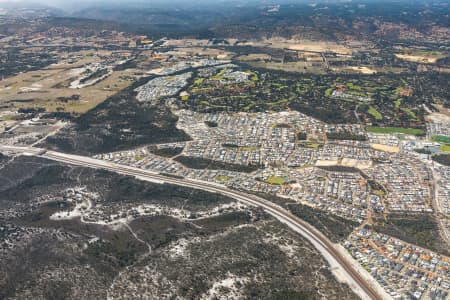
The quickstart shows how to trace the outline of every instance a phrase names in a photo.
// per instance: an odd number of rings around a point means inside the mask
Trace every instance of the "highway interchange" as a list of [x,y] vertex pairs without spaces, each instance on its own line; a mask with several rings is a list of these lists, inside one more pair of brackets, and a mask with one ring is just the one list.
[[311,225],[290,213],[290,212],[271,202],[262,198],[235,190],[231,190],[224,186],[208,182],[166,176],[150,171],[104,161],[83,156],[68,154],[32,147],[24,147],[4,146],[0,145],[0,151],[11,152],[24,155],[38,156],[52,160],[75,165],[103,169],[125,175],[133,176],[142,180],[159,183],[166,183],[193,188],[224,195],[246,204],[260,207],[265,211],[301,235],[314,245],[314,246],[324,257],[328,262],[334,271],[340,274],[354,291],[363,299],[385,299],[390,297],[386,294],[382,292],[380,288],[375,287],[376,283],[371,279],[370,275],[361,268],[356,261],[342,254],[338,247]]

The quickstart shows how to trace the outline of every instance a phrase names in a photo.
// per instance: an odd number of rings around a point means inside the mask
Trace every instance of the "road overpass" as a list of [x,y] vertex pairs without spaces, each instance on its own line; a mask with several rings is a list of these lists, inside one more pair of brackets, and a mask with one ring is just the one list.
[[326,237],[310,224],[302,220],[283,208],[265,199],[249,194],[240,191],[232,190],[222,185],[203,181],[165,176],[158,173],[129,166],[118,164],[89,157],[69,154],[47,150],[39,148],[28,147],[0,146],[0,151],[10,151],[20,154],[37,156],[69,164],[86,167],[103,169],[125,175],[133,176],[143,180],[160,183],[165,183],[188,187],[207,191],[224,195],[246,204],[259,207],[280,221],[285,224],[311,242],[329,263],[335,274],[342,279],[363,299],[390,299],[389,295],[382,290],[375,281],[356,261],[349,257]]

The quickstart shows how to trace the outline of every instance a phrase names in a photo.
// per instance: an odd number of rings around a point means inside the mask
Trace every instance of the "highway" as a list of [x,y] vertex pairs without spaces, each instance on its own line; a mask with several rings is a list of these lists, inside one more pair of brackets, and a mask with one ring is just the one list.
[[165,183],[199,189],[214,193],[218,193],[229,197],[246,204],[260,207],[268,213],[280,221],[285,224],[311,242],[330,264],[333,269],[338,269],[338,271],[354,291],[363,299],[386,299],[387,294],[381,293],[379,288],[374,287],[374,283],[361,273],[356,261],[342,254],[333,243],[320,232],[311,225],[297,217],[285,209],[265,199],[249,194],[233,190],[218,184],[202,181],[165,176],[158,173],[129,166],[121,165],[88,157],[62,153],[48,150],[30,147],[0,146],[0,151],[10,151],[25,155],[29,155],[38,156],[52,160],[79,166],[104,169],[121,174],[133,176],[143,180],[160,183]]

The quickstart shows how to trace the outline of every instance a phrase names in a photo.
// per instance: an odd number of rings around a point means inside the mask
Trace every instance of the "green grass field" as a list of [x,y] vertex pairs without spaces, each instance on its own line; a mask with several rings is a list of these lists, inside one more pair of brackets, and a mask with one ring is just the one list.
[[368,109],[368,113],[372,115],[376,120],[382,120],[383,117],[382,117],[381,113],[376,110],[373,106],[370,106],[369,111]]
[[255,82],[259,81],[259,77],[258,76],[255,72],[251,71],[246,71],[246,73],[250,76],[250,80],[254,82]]
[[267,178],[266,182],[270,184],[277,185],[282,185],[287,181],[283,178],[278,176],[272,176],[268,178]]
[[367,126],[367,131],[373,133],[380,133],[384,134],[393,133],[400,133],[404,134],[420,136],[425,134],[425,132],[423,129],[413,128],[392,127],[379,127],[369,126],[368,128]]
[[417,119],[417,117],[415,113],[408,108],[399,108],[403,111],[408,114],[411,118],[416,119]]
[[216,180],[221,181],[227,181],[231,178],[229,176],[223,175],[217,175],[216,178]]
[[351,83],[347,83],[347,85],[346,85],[348,89],[356,91],[362,91],[362,87],[354,84],[350,82]]
[[224,79],[223,75],[229,70],[225,68],[223,69],[222,69],[215,75],[210,79],[217,81]]
[[446,144],[449,145],[450,145],[450,137],[440,135],[436,135],[432,137],[433,141]]
[[299,143],[299,147],[300,146],[307,148],[317,149],[321,146],[320,145],[319,143],[306,142],[303,142]]
[[328,88],[325,92],[325,96],[328,97],[330,97],[333,91],[333,88]]
[[450,145],[442,145],[440,148],[441,151],[446,152],[450,152]]
[[194,81],[194,85],[198,86],[202,84],[204,82],[204,78],[198,78]]

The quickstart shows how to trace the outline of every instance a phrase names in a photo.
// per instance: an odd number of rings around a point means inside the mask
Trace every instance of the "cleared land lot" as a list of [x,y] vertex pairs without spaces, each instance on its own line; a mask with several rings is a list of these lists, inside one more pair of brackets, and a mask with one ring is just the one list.
[[22,108],[44,108],[49,112],[61,111],[75,113],[82,113],[88,111],[114,94],[130,85],[134,80],[134,74],[135,70],[131,69],[120,71],[115,71],[109,76],[103,80],[93,85],[84,88],[76,89],[72,89],[68,88],[71,82],[80,76],[81,69],[81,65],[98,63],[101,59],[96,56],[89,56],[81,59],[75,64],[64,63],[52,65],[46,69],[28,72],[0,81],[0,104],[8,110],[16,110]]
[[346,46],[338,44],[334,42],[324,41],[297,40],[273,39],[269,39],[264,42],[275,48],[284,48],[292,50],[304,51],[315,52],[328,52],[345,55],[352,55],[352,49]]
[[324,74],[326,70],[326,65],[323,63],[316,63],[297,61],[299,62],[289,62],[285,63],[272,61],[264,62],[266,61],[253,61],[248,63],[249,65],[256,68],[261,68],[275,70],[279,70],[289,72],[301,73],[305,73]]
[[379,144],[371,144],[371,148],[375,149],[376,150],[385,151],[383,152],[398,153],[400,150],[400,148],[396,146],[391,146]]
[[352,67],[345,68],[344,71],[348,69],[349,70],[361,73],[362,74],[373,74],[377,73],[377,71],[371,68],[363,66],[360,66],[356,67],[352,66]]
[[432,64],[436,63],[438,59],[444,58],[447,56],[441,53],[437,53],[429,52],[431,53],[427,53],[419,54],[420,53],[414,54],[395,54],[396,57],[405,60],[415,62]]

